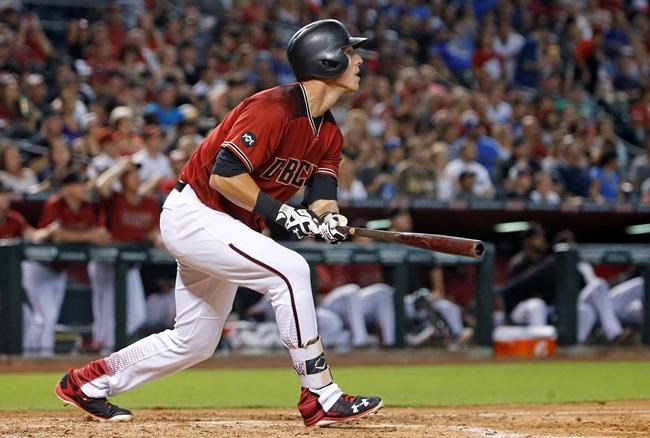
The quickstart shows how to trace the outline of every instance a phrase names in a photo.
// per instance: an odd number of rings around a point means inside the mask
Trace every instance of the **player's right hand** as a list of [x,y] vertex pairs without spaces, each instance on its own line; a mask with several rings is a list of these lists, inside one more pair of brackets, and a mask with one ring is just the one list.
[[306,209],[296,209],[288,205],[283,204],[279,211],[275,221],[286,228],[296,239],[302,239],[306,237],[313,236],[320,234],[319,227],[321,220],[313,211]]

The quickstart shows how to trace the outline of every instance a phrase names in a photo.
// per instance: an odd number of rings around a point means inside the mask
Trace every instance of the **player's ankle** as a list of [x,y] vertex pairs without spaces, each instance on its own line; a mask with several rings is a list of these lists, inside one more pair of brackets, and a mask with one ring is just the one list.
[[314,388],[309,388],[310,391],[318,395],[318,401],[321,406],[326,413],[331,408],[341,396],[343,393],[339,386],[335,382],[331,382],[331,383],[321,388],[316,389]]

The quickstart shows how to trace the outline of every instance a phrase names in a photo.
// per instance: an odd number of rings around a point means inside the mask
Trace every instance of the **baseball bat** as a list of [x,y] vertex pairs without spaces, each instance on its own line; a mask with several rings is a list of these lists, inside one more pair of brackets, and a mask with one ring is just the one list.
[[338,226],[338,228],[343,232],[353,236],[367,237],[379,241],[397,243],[443,253],[479,258],[485,251],[485,246],[483,242],[478,240],[462,238],[451,236],[419,233],[373,230],[357,227]]

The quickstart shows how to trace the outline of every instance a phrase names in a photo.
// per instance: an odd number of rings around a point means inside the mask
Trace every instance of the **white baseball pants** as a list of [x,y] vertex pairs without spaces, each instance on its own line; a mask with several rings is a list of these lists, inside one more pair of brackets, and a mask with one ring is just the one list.
[[[281,339],[289,349],[297,371],[301,365],[322,353],[321,343],[317,339],[316,319],[310,282],[309,267],[303,257],[228,215],[209,208],[199,201],[188,184],[182,192],[172,191],[164,204],[160,223],[163,243],[179,264],[176,285],[176,322],[174,328],[145,338],[99,361],[94,362],[77,371],[76,375],[82,385],[82,392],[91,397],[102,397],[119,394],[144,383],[187,368],[211,356],[219,342],[224,324],[231,309],[237,286],[241,285],[271,296]],[[319,374],[300,373],[303,386],[319,388],[331,382],[329,369]],[[321,402],[325,406],[331,406],[341,393],[328,393]]]

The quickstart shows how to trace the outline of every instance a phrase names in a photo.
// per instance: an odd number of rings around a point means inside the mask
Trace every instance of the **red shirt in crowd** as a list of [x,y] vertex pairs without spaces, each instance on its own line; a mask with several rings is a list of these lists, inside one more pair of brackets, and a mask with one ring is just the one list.
[[103,215],[96,206],[88,202],[83,202],[78,211],[73,211],[64,200],[60,194],[56,194],[49,197],[43,206],[38,226],[40,228],[46,227],[53,222],[58,221],[61,228],[76,230],[82,230],[105,225],[105,220]]
[[6,216],[0,218],[0,239],[7,239],[19,237],[22,237],[25,230],[29,225],[26,220],[21,214],[14,210],[10,210]]
[[180,179],[190,184],[201,201],[211,208],[227,213],[250,227],[259,231],[264,228],[265,223],[262,217],[237,206],[209,186],[209,181],[217,155],[222,147],[229,148],[242,162],[256,184],[266,193],[282,202],[286,202],[315,174],[324,174],[336,178],[341,157],[342,135],[331,113],[327,111],[318,125],[311,114],[303,84],[295,83],[260,92],[243,101],[232,110],[192,156],[181,172]]
[[139,242],[148,240],[148,235],[151,231],[159,226],[160,210],[160,203],[155,199],[147,196],[140,198],[140,202],[135,205],[128,202],[125,195],[119,192],[113,192],[113,194],[103,202],[106,217],[107,227],[111,234],[114,241],[126,243]]

